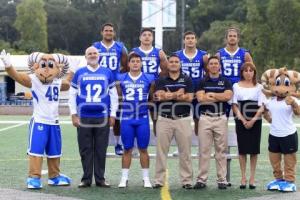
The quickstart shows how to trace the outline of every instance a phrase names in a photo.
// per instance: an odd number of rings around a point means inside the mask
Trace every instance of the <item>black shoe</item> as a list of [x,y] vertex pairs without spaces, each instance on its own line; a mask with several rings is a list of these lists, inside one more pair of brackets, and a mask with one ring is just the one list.
[[193,189],[193,186],[190,184],[184,184],[182,187],[182,188],[187,189]]
[[154,189],[158,189],[164,186],[159,184],[154,184],[153,187]]
[[218,189],[222,189],[220,190],[224,189],[227,189],[227,184],[225,183],[218,183]]
[[242,184],[240,185],[240,189],[246,189],[246,185]]
[[103,180],[99,182],[96,182],[96,186],[98,187],[109,188],[111,187],[109,183],[108,183],[104,180]]
[[78,185],[78,188],[86,188],[91,186],[91,184],[90,183],[82,182]]
[[196,182],[196,183],[193,188],[196,189],[202,189],[206,187],[206,184],[205,184],[201,182]]
[[249,189],[255,189],[256,187],[257,186],[253,184],[249,184]]

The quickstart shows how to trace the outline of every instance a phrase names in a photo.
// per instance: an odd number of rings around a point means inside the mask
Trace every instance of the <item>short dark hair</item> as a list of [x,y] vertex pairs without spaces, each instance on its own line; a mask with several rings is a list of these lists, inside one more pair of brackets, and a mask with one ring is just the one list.
[[186,36],[189,35],[194,35],[196,38],[196,33],[192,31],[186,31],[184,34],[183,38],[184,40]]
[[225,33],[225,38],[227,38],[230,31],[235,31],[237,34],[238,38],[240,38],[240,30],[236,27],[232,26],[228,28]]
[[153,35],[153,30],[150,28],[142,28],[140,32],[140,35],[144,34],[143,33],[147,31],[152,33]]
[[101,33],[103,31],[106,26],[110,26],[110,27],[114,28],[114,25],[111,23],[104,23],[101,27]]
[[214,55],[212,57],[211,55],[208,59],[207,64],[211,61],[209,60],[216,59],[220,62],[219,59],[220,58]]
[[168,59],[168,60],[173,57],[175,57],[179,59],[180,61],[180,57],[177,55],[179,54],[173,53],[171,55],[167,57]]
[[134,52],[130,52],[132,53],[129,53],[128,57],[128,61],[129,63],[131,59],[134,58],[140,58],[138,59],[142,60],[142,57],[138,54]]

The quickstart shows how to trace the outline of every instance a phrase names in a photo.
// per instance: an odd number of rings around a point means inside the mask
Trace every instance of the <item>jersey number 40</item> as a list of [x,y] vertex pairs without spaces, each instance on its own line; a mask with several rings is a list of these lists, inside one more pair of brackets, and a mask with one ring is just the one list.
[[111,70],[116,70],[118,66],[118,58],[115,56],[103,56],[99,64],[99,65],[103,67],[108,68]]

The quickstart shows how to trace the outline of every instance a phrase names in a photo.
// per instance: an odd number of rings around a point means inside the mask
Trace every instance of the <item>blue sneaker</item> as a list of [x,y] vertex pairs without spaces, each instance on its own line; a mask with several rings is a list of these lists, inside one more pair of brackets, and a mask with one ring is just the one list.
[[292,182],[286,181],[282,181],[281,183],[280,181],[279,188],[278,190],[284,192],[296,192],[297,188],[296,190],[296,185]]
[[115,154],[118,155],[123,155],[123,148],[121,144],[117,144],[115,147]]
[[71,178],[70,178],[67,176],[63,174],[59,174],[59,176],[52,178],[48,179],[48,185],[55,186],[67,186],[71,184]]
[[281,182],[284,182],[284,180],[280,179],[276,179],[272,181],[267,184],[267,190],[279,190],[279,186]]
[[30,189],[41,189],[43,187],[41,181],[41,179],[39,178],[34,178],[28,177],[27,180],[27,188]]

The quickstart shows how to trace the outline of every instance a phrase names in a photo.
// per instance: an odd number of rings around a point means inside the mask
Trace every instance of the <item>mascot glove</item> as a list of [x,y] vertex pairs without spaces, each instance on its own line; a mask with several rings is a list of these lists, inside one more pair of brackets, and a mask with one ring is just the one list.
[[53,57],[55,61],[56,62],[60,64],[68,65],[68,60],[67,56],[66,56],[62,54],[56,53],[57,54],[52,54]]
[[6,53],[6,52],[4,49],[1,51],[0,58],[2,61],[6,69],[7,68],[8,68],[12,66],[10,58],[10,53]]
[[74,73],[75,73],[80,63],[80,60],[78,58],[70,57],[69,58],[69,63],[70,67],[69,70]]
[[28,58],[28,66],[32,66],[35,64],[33,63],[38,63],[41,59],[44,54],[45,53],[38,52],[34,52],[30,54]]

